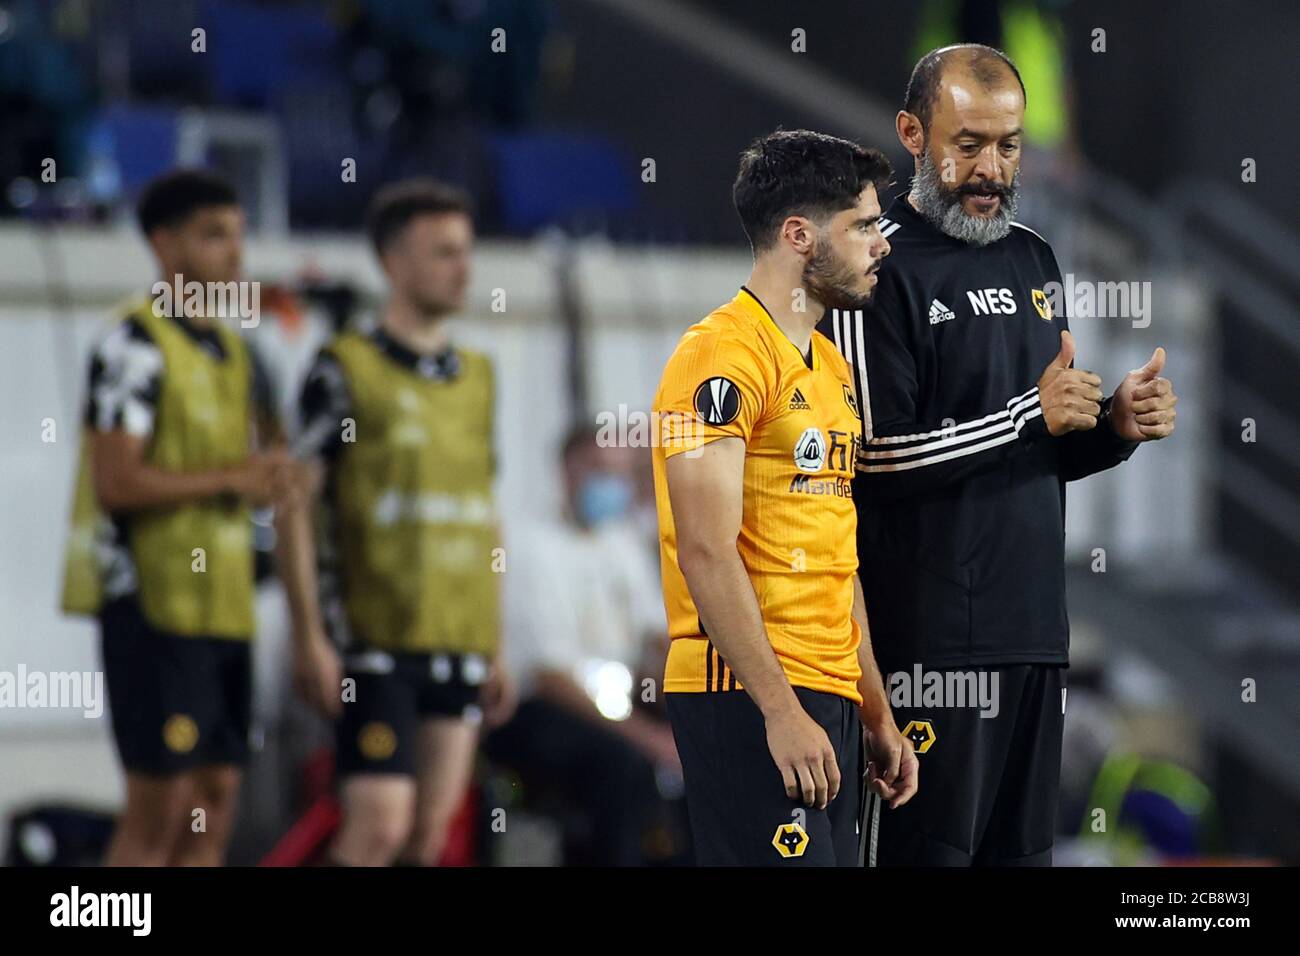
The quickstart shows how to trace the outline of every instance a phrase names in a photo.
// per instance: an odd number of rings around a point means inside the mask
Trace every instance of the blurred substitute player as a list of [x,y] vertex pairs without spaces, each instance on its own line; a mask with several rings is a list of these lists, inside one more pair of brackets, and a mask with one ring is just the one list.
[[[130,306],[94,349],[90,366],[86,429],[64,588],[65,610],[98,614],[114,735],[126,775],[126,802],[104,862],[108,865],[220,865],[230,834],[249,732],[254,589],[250,505],[269,504],[291,491],[294,469],[284,449],[255,454],[254,365],[237,332],[202,309],[158,295]],[[204,290],[233,288],[241,269],[244,217],[231,187],[204,171],[177,171],[149,183],[138,205],[139,221],[167,286],[204,283]]]
[[368,214],[370,236],[391,291],[377,329],[368,334],[344,333],[325,348],[309,373],[301,396],[302,430],[294,450],[314,466],[323,541],[336,555],[346,648],[341,662],[324,625],[318,591],[313,515],[305,507],[286,513],[280,527],[281,564],[294,622],[297,685],[310,702],[337,721],[337,764],[342,783],[343,824],[331,849],[331,862],[342,865],[436,864],[469,784],[482,716],[497,724],[509,714],[509,694],[497,660],[499,617],[498,578],[493,565],[498,539],[493,493],[494,376],[486,356],[450,344],[443,319],[464,307],[474,233],[467,199],[459,191],[429,180],[410,180],[380,190]]
[[916,65],[897,124],[898,137],[916,160],[911,192],[895,201],[880,222],[894,249],[869,307],[831,313],[820,326],[848,359],[864,402],[864,438],[854,490],[859,513],[860,572],[879,666],[889,677],[895,713],[926,767],[927,786],[909,806],[879,823],[879,864],[1050,865],[1058,795],[1068,643],[1064,570],[1064,484],[1124,462],[1140,442],[1166,437],[1173,431],[1175,395],[1162,372],[1163,348],[1104,399],[1099,376],[1073,367],[1074,345],[1060,301],[1061,274],[1051,248],[1037,233],[1015,222],[1025,98],[1019,74],[1003,54],[984,46],[962,45],[932,51]]
[[906,742],[896,729],[873,658],[858,584],[850,481],[861,430],[849,369],[831,342],[814,330],[827,305],[858,303],[869,297],[889,244],[880,236],[877,192],[891,172],[882,154],[840,139],[807,131],[782,131],[757,140],[743,153],[732,196],[756,257],[750,280],[732,300],[689,329],[668,361],[654,402],[662,433],[653,453],[664,593],[671,636],[663,689],[683,769],[699,865],[856,865],[865,727],[872,790],[899,805],[916,789],[916,763]]

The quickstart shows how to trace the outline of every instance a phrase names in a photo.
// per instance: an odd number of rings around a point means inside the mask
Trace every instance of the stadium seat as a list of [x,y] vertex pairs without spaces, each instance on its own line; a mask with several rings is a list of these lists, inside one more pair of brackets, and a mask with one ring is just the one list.
[[553,133],[502,133],[491,138],[497,172],[501,214],[506,230],[526,235],[547,224],[573,225],[595,220],[609,219],[635,206],[633,186],[636,162],[603,136]]

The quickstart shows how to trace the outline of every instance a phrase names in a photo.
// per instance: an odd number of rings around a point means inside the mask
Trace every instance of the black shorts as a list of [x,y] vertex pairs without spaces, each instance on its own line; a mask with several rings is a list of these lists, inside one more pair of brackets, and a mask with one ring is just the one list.
[[[954,706],[956,682],[944,684],[955,689],[943,700],[948,706],[893,706],[899,730],[912,739],[919,761],[919,789],[910,802],[899,808],[875,807],[879,815],[875,857],[878,866],[1050,866],[1057,814],[1063,725],[1065,667],[1056,665],[1017,665],[998,668],[972,668],[959,673],[986,676],[987,700],[996,702],[997,716],[982,717],[979,704]],[[997,674],[996,694],[991,678]]]
[[862,792],[862,736],[857,704],[837,695],[796,687],[794,691],[807,713],[824,728],[836,752],[841,778],[840,794],[823,809],[812,808],[786,795],[783,779],[768,749],[764,718],[751,697],[744,690],[664,695],[682,765],[697,866],[857,866],[859,861],[857,824]]
[[145,619],[134,596],[106,602],[100,613],[101,647],[114,736],[123,765],[128,771],[165,776],[208,765],[243,765],[247,763],[251,707],[251,652],[250,641],[175,635],[158,630]]
[[476,723],[482,718],[478,703],[481,687],[488,670],[488,661],[482,655],[442,653],[402,653],[374,650],[355,650],[343,656],[344,677],[354,680],[355,700],[345,696],[342,716],[336,725],[336,761],[339,776],[365,773],[414,775],[416,771],[416,739],[421,721],[433,718],[463,719]]

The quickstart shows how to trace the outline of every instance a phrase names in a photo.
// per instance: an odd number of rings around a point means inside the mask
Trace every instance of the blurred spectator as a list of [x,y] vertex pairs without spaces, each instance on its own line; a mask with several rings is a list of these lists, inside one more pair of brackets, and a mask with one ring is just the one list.
[[[521,774],[530,800],[537,794],[559,794],[582,810],[590,831],[585,862],[601,865],[636,865],[648,862],[645,847],[648,826],[665,818],[664,795],[680,795],[680,767],[669,725],[658,710],[656,689],[666,650],[666,626],[653,566],[628,518],[634,495],[631,450],[598,446],[593,429],[579,427],[565,439],[562,455],[566,508],[562,519],[521,529],[509,549],[505,580],[507,664],[520,686],[521,703],[514,719],[486,739],[487,755]],[[671,847],[661,843],[661,852],[671,856]]]

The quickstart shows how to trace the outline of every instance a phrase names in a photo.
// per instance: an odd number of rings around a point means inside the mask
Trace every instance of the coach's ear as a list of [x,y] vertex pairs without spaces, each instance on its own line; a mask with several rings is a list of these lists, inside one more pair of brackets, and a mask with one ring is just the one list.
[[896,116],[896,132],[901,143],[914,158],[919,158],[924,150],[925,140],[925,131],[920,118],[913,114],[901,109]]

